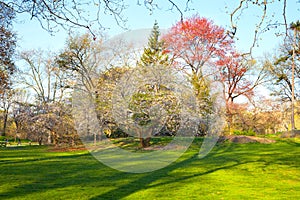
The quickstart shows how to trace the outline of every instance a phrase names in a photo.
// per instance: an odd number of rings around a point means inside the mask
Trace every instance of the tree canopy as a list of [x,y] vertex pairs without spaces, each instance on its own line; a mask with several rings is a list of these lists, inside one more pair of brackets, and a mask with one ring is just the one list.
[[0,3],[0,93],[1,95],[4,91],[9,85],[9,77],[13,72],[15,68],[14,60],[13,58],[15,50],[16,44],[16,35],[13,33],[12,28],[12,20],[15,16],[15,14],[13,10],[5,4],[1,2]]

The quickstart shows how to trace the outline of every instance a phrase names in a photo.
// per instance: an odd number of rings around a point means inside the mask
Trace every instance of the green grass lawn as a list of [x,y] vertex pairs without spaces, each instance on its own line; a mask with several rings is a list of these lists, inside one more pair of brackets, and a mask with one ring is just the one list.
[[29,146],[0,148],[0,199],[121,199],[300,199],[300,140],[282,140],[272,144],[235,144],[227,143],[217,145],[207,157],[200,160],[197,156],[202,139],[197,138],[188,151],[175,162],[163,169],[149,173],[137,174],[124,173],[105,166],[91,156],[87,151],[57,152],[49,151],[49,147]]

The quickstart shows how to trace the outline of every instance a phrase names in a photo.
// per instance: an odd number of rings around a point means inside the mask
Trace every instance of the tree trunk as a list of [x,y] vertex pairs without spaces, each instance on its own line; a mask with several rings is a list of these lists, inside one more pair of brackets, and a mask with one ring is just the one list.
[[50,145],[52,142],[51,136],[51,132],[49,132],[47,140],[48,145]]
[[296,46],[295,48],[296,42],[296,29],[294,29],[294,35],[293,46],[292,63],[292,97],[291,114],[291,128],[293,132],[296,128],[295,127],[295,121],[294,117],[295,115],[294,111],[295,101],[295,82],[294,78],[295,74],[295,50]]
[[73,137],[71,137],[71,145],[72,147],[75,146],[75,141]]
[[101,126],[98,134],[98,137],[99,141],[102,141],[102,131],[103,133]]
[[148,138],[140,138],[140,144],[141,148],[145,148],[150,146],[151,137],[146,137]]
[[96,145],[97,141],[97,135],[98,134],[94,133],[94,145]]
[[[99,141],[102,141],[102,132],[103,134],[102,128],[103,124],[101,114],[100,114],[98,109],[96,107],[96,111],[97,123],[101,124],[100,125],[100,130],[98,136],[99,134]],[[95,91],[95,104],[96,106],[98,101],[99,103],[99,96],[98,91]]]
[[52,137],[52,141],[53,145],[55,145],[57,148],[58,144],[58,137],[56,133],[57,132],[52,131],[51,133]]
[[228,134],[231,135],[231,130],[233,122],[233,99],[232,97],[228,97],[230,98],[226,99],[226,118],[228,129]]
[[2,136],[6,136],[7,123],[8,119],[8,110],[5,110],[4,113],[3,127]]

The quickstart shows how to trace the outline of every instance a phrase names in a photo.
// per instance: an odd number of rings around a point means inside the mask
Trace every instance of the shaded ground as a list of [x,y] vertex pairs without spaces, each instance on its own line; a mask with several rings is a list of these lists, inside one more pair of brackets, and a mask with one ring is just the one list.
[[149,173],[133,174],[117,171],[107,167],[95,160],[88,152],[83,150],[59,152],[49,152],[49,148],[36,146],[26,147],[0,148],[0,199],[300,199],[300,155],[300,140],[294,139],[282,139],[272,144],[249,143],[245,144],[229,143],[218,144],[207,157],[201,159],[197,157],[201,141],[198,137],[189,150],[175,162],[163,169]]

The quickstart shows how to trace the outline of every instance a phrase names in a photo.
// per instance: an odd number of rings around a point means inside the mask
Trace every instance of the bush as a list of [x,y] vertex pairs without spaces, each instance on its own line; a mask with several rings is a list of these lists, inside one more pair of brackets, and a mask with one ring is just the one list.
[[9,142],[12,141],[14,141],[14,138],[13,137],[1,136],[0,137],[0,141],[5,141],[7,138]]
[[276,132],[275,135],[282,135],[283,132],[279,131],[280,132]]
[[246,130],[243,131],[239,130],[234,130],[233,133],[235,135],[241,135],[250,136],[254,136],[257,134],[251,129],[249,130],[244,131]]
[[107,134],[105,135],[109,138],[124,138],[130,136],[120,128],[117,128],[113,130],[111,134]]

